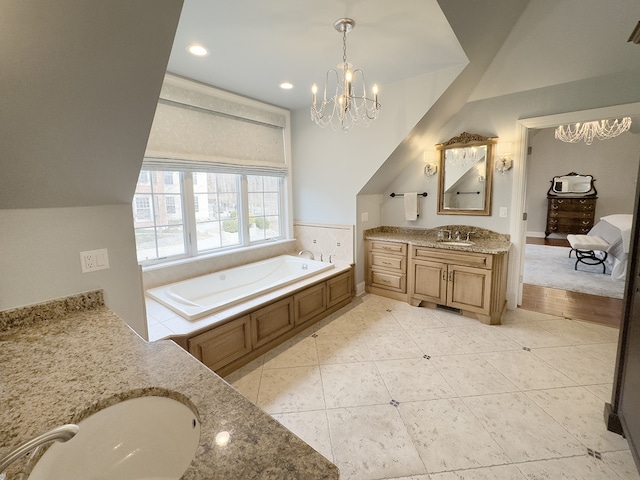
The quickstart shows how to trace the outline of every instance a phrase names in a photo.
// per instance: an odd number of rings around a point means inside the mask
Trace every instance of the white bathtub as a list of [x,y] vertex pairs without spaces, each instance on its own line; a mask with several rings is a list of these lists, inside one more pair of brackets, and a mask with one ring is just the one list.
[[188,320],[195,320],[248,300],[265,293],[333,268],[333,264],[316,261],[294,256],[284,255],[262,261],[233,268],[146,290],[146,295],[159,302]]

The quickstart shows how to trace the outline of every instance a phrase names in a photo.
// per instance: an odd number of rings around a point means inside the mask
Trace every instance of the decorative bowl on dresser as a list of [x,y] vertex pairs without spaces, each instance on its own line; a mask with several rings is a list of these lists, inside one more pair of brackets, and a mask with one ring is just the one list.
[[587,234],[594,224],[597,194],[594,184],[595,179],[590,175],[582,175],[572,172],[566,175],[554,177],[551,181],[551,186],[547,193],[548,205],[545,237],[552,233]]

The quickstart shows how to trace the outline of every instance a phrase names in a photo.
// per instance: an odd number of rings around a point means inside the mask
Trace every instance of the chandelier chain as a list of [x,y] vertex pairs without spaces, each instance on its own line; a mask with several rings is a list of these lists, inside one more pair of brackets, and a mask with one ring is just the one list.
[[346,44],[346,36],[347,32],[346,27],[343,31],[343,64],[345,65],[345,69],[347,64]]

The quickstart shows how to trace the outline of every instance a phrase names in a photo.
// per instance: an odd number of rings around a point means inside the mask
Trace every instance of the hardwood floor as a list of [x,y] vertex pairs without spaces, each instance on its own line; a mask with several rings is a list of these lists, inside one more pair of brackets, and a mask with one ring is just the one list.
[[[523,296],[520,308],[533,311],[596,323],[619,328],[621,323],[623,304],[624,300],[538,286],[523,283]],[[570,246],[565,239],[556,239],[527,237],[527,243],[558,246]]]

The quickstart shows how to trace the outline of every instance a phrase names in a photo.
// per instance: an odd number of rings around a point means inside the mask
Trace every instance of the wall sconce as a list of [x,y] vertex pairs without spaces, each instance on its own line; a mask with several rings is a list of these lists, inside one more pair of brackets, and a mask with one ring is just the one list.
[[513,166],[513,161],[510,154],[511,148],[511,142],[500,142],[497,146],[497,158],[495,168],[500,174],[504,174],[506,171],[510,170]]
[[429,163],[425,165],[425,170],[424,168],[425,174],[425,175],[430,176],[432,176],[436,174],[437,172],[437,165],[433,163]]
[[510,158],[508,154],[506,154],[497,160],[495,168],[500,174],[504,174],[507,171],[512,168],[513,164],[513,160]]
[[432,176],[436,174],[438,167],[436,161],[435,162],[436,156],[436,151],[423,151],[423,161],[425,162],[425,166],[424,171],[426,176]]

